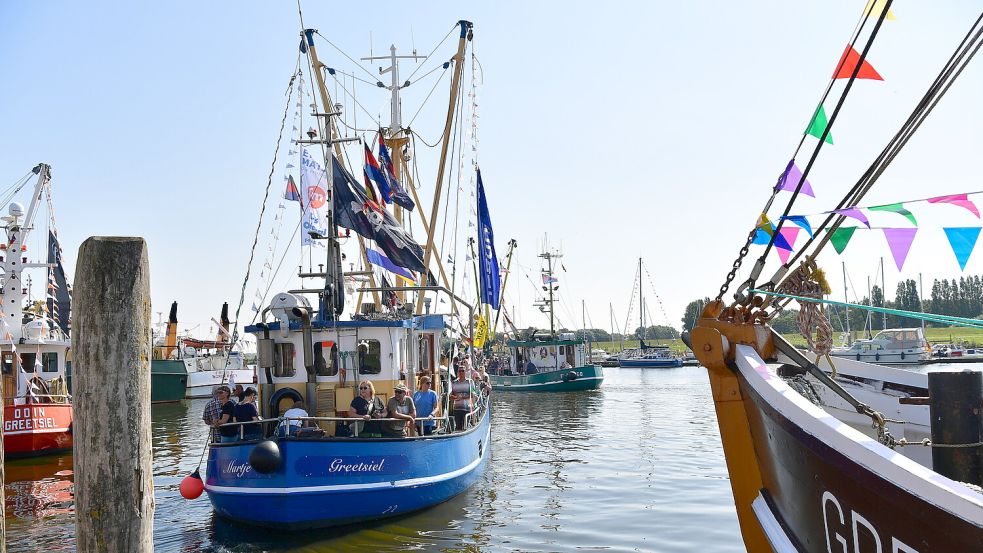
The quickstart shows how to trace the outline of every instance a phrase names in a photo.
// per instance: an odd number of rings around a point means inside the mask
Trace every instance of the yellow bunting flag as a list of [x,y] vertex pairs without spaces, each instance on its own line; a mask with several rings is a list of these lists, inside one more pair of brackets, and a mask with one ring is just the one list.
[[756,228],[760,229],[766,233],[770,236],[773,235],[773,227],[769,219],[765,213],[762,213],[759,217],[756,226]]
[[[864,9],[864,13],[869,13],[869,16],[875,18],[879,18],[881,14],[884,10],[888,0],[868,0],[868,2]],[[896,18],[891,10],[889,8],[885,17],[886,20],[895,20]]]

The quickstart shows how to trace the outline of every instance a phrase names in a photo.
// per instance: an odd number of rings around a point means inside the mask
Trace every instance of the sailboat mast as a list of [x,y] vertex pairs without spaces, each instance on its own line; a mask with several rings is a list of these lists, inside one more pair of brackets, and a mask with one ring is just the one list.
[[645,306],[643,298],[642,275],[642,259],[640,256],[638,267],[639,289],[640,315],[640,328],[639,335],[640,345],[644,345],[645,325],[644,310]]
[[[881,307],[884,308],[886,304],[886,289],[885,280],[884,259],[885,258],[881,257],[880,263],[882,286],[882,300]],[[883,311],[882,322],[882,330],[887,330],[887,313]]]
[[[845,262],[842,262],[843,277],[844,287],[844,302],[847,303],[849,302],[847,282],[847,277],[845,267]],[[852,342],[852,337],[850,327],[850,317],[849,308],[847,304],[846,311],[846,330],[849,338]]]
[[500,309],[496,312],[496,316],[494,324],[492,328],[492,334],[498,331],[497,330],[498,323],[501,312],[504,308],[504,295],[509,277],[512,258],[514,250],[517,246],[517,242],[515,239],[511,239],[508,244],[509,248],[507,255],[505,274],[501,288],[499,301]]
[[548,306],[549,304],[550,324],[550,333],[551,339],[555,338],[554,309],[553,284],[552,279],[553,274],[551,261],[552,257],[550,253],[548,252],[542,255],[547,259],[547,271],[548,279],[547,286],[549,297]]

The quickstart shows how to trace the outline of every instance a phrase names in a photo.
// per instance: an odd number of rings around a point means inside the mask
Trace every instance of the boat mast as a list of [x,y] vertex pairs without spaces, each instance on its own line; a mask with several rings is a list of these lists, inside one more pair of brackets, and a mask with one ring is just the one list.
[[496,312],[496,316],[492,330],[492,336],[497,331],[497,327],[502,310],[504,310],[504,293],[509,277],[512,258],[514,250],[517,246],[517,242],[515,239],[511,239],[508,244],[509,249],[506,258],[505,276],[501,288],[499,302],[500,309]]
[[[886,304],[886,289],[885,280],[884,259],[885,258],[881,257],[880,263],[882,286],[882,300],[881,307],[884,308]],[[885,310],[882,319],[882,330],[887,330],[887,314]]]
[[[843,275],[844,289],[844,302],[848,304],[849,300],[848,293],[847,281],[847,277],[845,267],[845,260],[842,264]],[[846,309],[846,329],[848,336],[848,341],[852,342],[852,336],[850,328],[850,317],[849,308],[847,304]]]
[[[305,29],[303,33],[314,74],[321,98],[324,113],[317,113],[313,115],[324,117],[324,135],[322,139],[296,140],[301,144],[320,144],[326,146],[325,166],[326,176],[326,197],[330,208],[326,210],[328,222],[327,229],[329,235],[324,238],[327,242],[325,281],[324,288],[321,294],[321,307],[318,313],[322,320],[336,320],[344,308],[344,291],[340,252],[340,246],[338,242],[338,229],[333,207],[334,187],[334,156],[338,157],[340,164],[341,156],[341,142],[359,140],[355,138],[344,138],[334,139],[332,117],[340,114],[331,102],[321,70],[323,64],[319,61],[313,39],[314,29]],[[360,241],[364,261],[364,244]]]
[[553,257],[562,257],[562,254],[557,254],[546,251],[538,256],[547,260],[547,268],[546,272],[547,278],[544,284],[543,289],[548,292],[548,299],[546,300],[550,319],[550,335],[551,339],[555,339],[554,304],[555,301],[553,292],[555,291],[553,275],[552,262]]
[[642,274],[642,259],[640,256],[638,266],[639,288],[640,316],[640,327],[639,334],[640,346],[644,346],[645,324],[644,312],[645,306],[643,299]]
[[26,290],[21,283],[23,269],[41,267],[48,268],[48,263],[23,263],[22,259],[26,246],[27,238],[33,226],[33,221],[39,207],[40,199],[51,178],[49,165],[42,163],[34,167],[33,171],[38,177],[26,214],[14,208],[14,203],[10,203],[10,211],[2,217],[6,223],[7,243],[6,254],[2,259],[2,268],[4,272],[3,287],[0,291],[0,298],[3,304],[11,306],[6,311],[8,330],[11,334],[12,345],[22,337],[23,320],[23,304],[27,295]]
[[[467,43],[471,38],[472,23],[465,20],[459,21],[460,31],[458,50],[452,60],[454,64],[454,72],[451,85],[450,98],[444,130],[433,201],[427,234],[427,242],[423,259],[424,270],[428,270],[435,245],[434,239],[444,177],[447,155],[459,90],[464,64],[464,54]],[[422,313],[426,293],[419,293],[415,312]]]

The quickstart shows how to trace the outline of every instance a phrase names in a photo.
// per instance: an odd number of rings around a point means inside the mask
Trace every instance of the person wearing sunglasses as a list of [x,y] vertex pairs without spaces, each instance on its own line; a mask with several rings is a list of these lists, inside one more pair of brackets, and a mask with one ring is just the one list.
[[387,414],[386,409],[381,400],[375,393],[374,385],[368,380],[358,383],[358,395],[352,400],[348,415],[352,418],[362,418],[366,422],[358,421],[357,426],[357,437],[382,437],[382,427],[380,422],[372,419],[386,418]]
[[407,436],[407,426],[411,426],[415,424],[416,410],[413,398],[409,396],[407,387],[403,383],[399,383],[394,388],[394,396],[388,401],[387,410],[389,417],[397,420],[384,422],[382,430],[383,437],[390,438],[402,438]]

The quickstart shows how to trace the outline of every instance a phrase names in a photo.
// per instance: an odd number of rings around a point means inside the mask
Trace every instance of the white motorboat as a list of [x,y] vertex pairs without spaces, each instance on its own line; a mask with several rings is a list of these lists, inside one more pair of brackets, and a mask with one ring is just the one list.
[[858,361],[879,364],[922,364],[932,361],[932,350],[921,328],[890,329],[884,330],[875,335],[872,339],[855,341],[849,348],[834,348],[829,354],[838,357],[850,358]]

